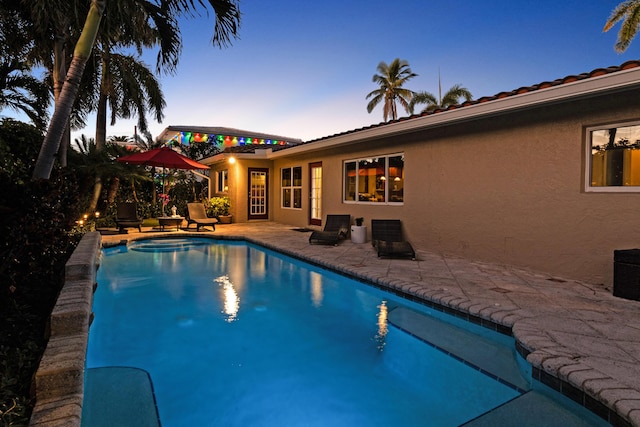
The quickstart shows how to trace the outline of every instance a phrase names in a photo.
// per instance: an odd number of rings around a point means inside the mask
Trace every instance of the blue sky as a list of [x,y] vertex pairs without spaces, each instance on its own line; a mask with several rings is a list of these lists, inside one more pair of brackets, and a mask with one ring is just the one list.
[[[377,87],[371,80],[380,61],[390,62],[395,58],[407,60],[413,72],[419,74],[405,86],[415,91],[424,90],[437,94],[439,71],[444,92],[457,82],[468,88],[476,98],[613,65],[640,58],[640,36],[624,54],[615,53],[614,46],[619,25],[606,34],[601,30],[610,13],[621,0],[454,0],[446,1],[330,0],[305,2],[289,0],[242,0],[240,6],[243,13],[239,39],[223,50],[210,46],[213,18],[186,19],[182,24],[184,47],[177,75],[160,79],[168,105],[163,123],[150,122],[150,130],[154,138],[168,125],[223,126],[300,138],[309,140],[382,122],[382,106],[367,114],[365,95]],[[134,119],[108,127],[107,135],[133,135]],[[73,134],[94,136],[93,119],[89,128]],[[154,67],[154,54],[144,58]]]

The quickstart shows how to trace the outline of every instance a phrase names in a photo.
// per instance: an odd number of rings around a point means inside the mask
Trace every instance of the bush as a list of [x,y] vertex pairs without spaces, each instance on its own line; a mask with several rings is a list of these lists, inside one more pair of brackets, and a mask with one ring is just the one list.
[[46,345],[46,324],[63,282],[65,263],[82,235],[74,231],[75,221],[80,217],[78,185],[74,175],[64,173],[55,168],[49,181],[32,182],[30,176],[43,136],[32,126],[4,119],[0,124],[0,151],[1,155],[0,180],[0,269],[0,394],[0,425],[27,425],[32,407],[30,389],[33,375]]
[[207,214],[210,217],[216,217],[229,215],[230,207],[230,199],[226,196],[222,197],[214,197],[209,199],[205,199],[204,203]]

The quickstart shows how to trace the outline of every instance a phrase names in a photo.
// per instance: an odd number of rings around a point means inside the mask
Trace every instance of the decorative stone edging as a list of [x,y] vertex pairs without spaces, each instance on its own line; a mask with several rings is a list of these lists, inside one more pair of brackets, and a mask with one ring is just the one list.
[[34,427],[57,426],[80,426],[84,388],[84,369],[94,290],[101,246],[101,235],[97,231],[85,234],[65,265],[65,282],[50,317],[49,340],[34,379],[36,404],[33,410],[29,425]]

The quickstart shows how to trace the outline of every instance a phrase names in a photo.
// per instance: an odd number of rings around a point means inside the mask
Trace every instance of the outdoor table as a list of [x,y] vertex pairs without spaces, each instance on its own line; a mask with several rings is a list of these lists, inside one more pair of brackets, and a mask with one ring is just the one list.
[[182,223],[185,218],[181,216],[167,216],[163,217],[158,217],[159,225],[164,232],[164,227],[176,227],[176,231],[178,231],[179,230]]

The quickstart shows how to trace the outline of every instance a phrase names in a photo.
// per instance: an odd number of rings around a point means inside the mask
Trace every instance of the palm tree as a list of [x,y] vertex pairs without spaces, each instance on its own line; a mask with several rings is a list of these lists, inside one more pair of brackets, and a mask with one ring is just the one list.
[[105,146],[106,140],[107,104],[111,108],[110,121],[111,125],[115,124],[118,118],[130,118],[136,114],[138,118],[138,129],[144,133],[148,128],[147,113],[152,112],[156,121],[161,122],[164,116],[163,112],[166,102],[157,79],[144,63],[134,56],[111,53],[102,55],[102,72],[97,114],[96,141],[99,149]]
[[383,109],[383,118],[385,122],[390,116],[392,121],[397,119],[397,109],[396,102],[398,102],[409,112],[409,103],[415,92],[402,87],[406,82],[417,75],[412,72],[407,61],[396,58],[388,65],[384,61],[380,62],[377,68],[379,74],[375,74],[371,80],[381,87],[367,94],[366,99],[372,98],[367,105],[367,111],[370,113],[378,104],[384,100]]
[[[97,37],[100,24],[107,4],[107,0],[92,0],[83,29],[76,43],[72,60],[59,97],[56,101],[54,113],[40,151],[34,170],[32,179],[48,179],[53,167],[54,157],[59,147],[65,127],[68,122],[74,102],[77,96],[81,78]],[[230,42],[230,37],[236,37],[240,20],[240,12],[235,0],[207,0],[215,13],[214,33],[212,43],[220,47],[225,46]],[[170,0],[162,3],[162,10],[166,12],[168,16],[180,16],[197,12],[199,8],[205,6],[205,2],[201,0]],[[129,17],[122,15],[123,20]],[[123,0],[123,4],[129,3]]]
[[603,29],[604,33],[612,28],[617,22],[622,21],[622,23],[615,46],[615,50],[620,53],[624,52],[628,47],[640,28],[640,0],[627,0],[618,5],[612,12]]
[[460,99],[463,98],[467,101],[472,100],[472,94],[467,88],[463,87],[459,84],[456,84],[449,89],[443,96],[439,85],[438,99],[432,93],[424,91],[417,92],[411,100],[409,108],[412,115],[416,104],[426,104],[426,106],[421,113],[432,111],[439,108],[444,109],[452,105],[456,105],[460,103]]
[[48,86],[43,82],[30,75],[28,66],[23,62],[16,60],[11,60],[5,61],[5,57],[0,54],[0,111],[5,108],[24,112],[38,129],[45,129],[48,117],[47,108],[49,104],[49,95]]
[[160,138],[153,139],[153,137],[149,131],[143,131],[141,136],[137,134],[132,141],[141,151],[148,151],[153,149],[160,148],[164,145],[164,141]]
[[25,59],[33,44],[25,30],[24,23],[17,12],[6,9],[0,6],[0,111],[6,108],[16,111],[21,111],[26,114],[36,127],[44,129],[48,120],[49,92],[47,84],[43,81],[36,78],[30,73],[31,67]]

